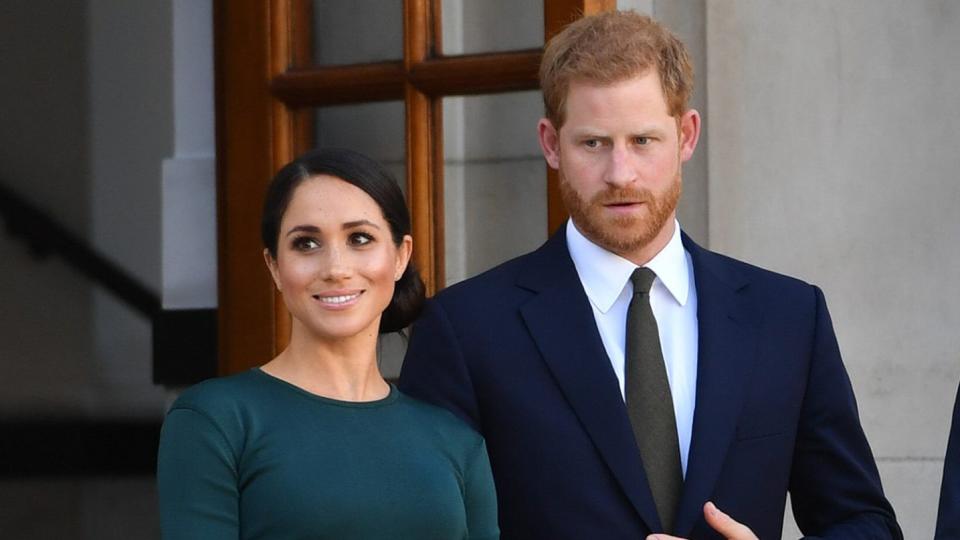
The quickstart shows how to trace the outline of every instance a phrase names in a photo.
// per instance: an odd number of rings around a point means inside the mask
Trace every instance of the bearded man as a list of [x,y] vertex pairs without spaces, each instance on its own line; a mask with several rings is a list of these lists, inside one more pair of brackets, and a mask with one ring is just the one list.
[[863,432],[823,296],[817,287],[704,250],[683,234],[676,217],[683,163],[693,156],[702,124],[698,112],[688,107],[694,73],[682,42],[654,20],[634,13],[611,12],[578,20],[552,39],[545,49],[540,74],[546,112],[537,129],[546,164],[559,171],[561,194],[571,219],[537,250],[445,290],[430,303],[414,329],[400,378],[400,390],[452,410],[485,436],[497,488],[503,539],[636,539],[651,536],[663,538],[780,538],[788,491],[798,525],[807,536],[875,539],[902,538]]

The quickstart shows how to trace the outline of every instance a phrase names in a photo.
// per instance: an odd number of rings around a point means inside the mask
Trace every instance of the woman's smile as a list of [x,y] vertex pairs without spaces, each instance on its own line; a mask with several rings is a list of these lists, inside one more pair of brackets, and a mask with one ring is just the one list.
[[336,291],[314,294],[313,298],[326,308],[331,309],[345,309],[354,305],[358,302],[361,296],[366,291],[362,290],[357,290],[353,291]]

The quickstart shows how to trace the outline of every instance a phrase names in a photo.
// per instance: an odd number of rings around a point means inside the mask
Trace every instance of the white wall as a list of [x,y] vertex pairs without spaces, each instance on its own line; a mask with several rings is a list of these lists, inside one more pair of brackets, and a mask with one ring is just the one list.
[[[0,143],[0,179],[159,293],[159,188],[160,160],[170,145],[169,3],[159,1],[136,7],[123,2],[18,1],[4,2],[0,19],[0,68],[6,74],[0,87]],[[0,232],[0,289],[5,305],[0,323],[0,416],[17,418],[153,416],[162,414],[162,394],[150,381],[149,326],[141,316],[119,305],[58,259],[35,261],[22,243]]]
[[960,70],[955,52],[960,49],[960,4],[933,0],[910,2],[875,0],[780,2],[730,0],[707,3],[707,78],[710,115],[705,123],[710,139],[709,233],[711,248],[817,283],[825,290],[846,363],[858,397],[863,424],[878,459],[884,484],[909,539],[932,537],[949,416],[960,373],[960,283],[957,279],[960,252],[954,248],[960,238],[960,195],[958,142]]
[[[88,76],[88,121],[91,187],[88,197],[92,217],[88,236],[93,245],[155,292],[161,294],[161,209],[162,161],[173,153],[172,70],[172,2],[131,3],[112,0],[88,0],[89,29],[87,42]],[[152,360],[150,323],[99,288],[93,290],[94,353],[87,363],[94,398],[89,405],[97,415],[120,416],[160,416],[163,411],[163,393],[151,380]]]
[[[8,74],[0,90],[4,121],[0,125],[0,179],[51,215],[95,249],[158,294],[167,308],[216,307],[216,274],[212,25],[210,0],[171,0],[141,4],[111,0],[21,2],[5,2],[0,23],[3,48],[0,66]],[[0,285],[6,304],[0,329],[0,416],[31,417],[161,418],[164,408],[164,391],[152,384],[151,322],[55,258],[38,262],[30,257],[23,244],[2,233],[0,237]],[[180,61],[174,74],[175,50]]]
[[[87,150],[86,65],[84,50],[87,31],[85,6],[71,2],[44,3],[23,1],[5,3],[0,21],[0,69],[4,74],[0,88],[0,182],[51,213],[72,230],[85,232],[91,216],[86,199],[90,184]],[[87,389],[75,383],[88,377],[83,362],[91,355],[90,294],[86,281],[55,260],[40,262],[31,257],[24,244],[0,229],[0,296],[5,300],[0,319],[0,416],[9,418],[31,413],[49,415],[86,401]],[[53,34],[58,36],[57,41],[41,37]]]
[[[689,106],[699,111],[704,121],[709,121],[710,115],[707,96],[707,64],[705,0],[686,0],[679,2],[675,0],[635,1],[625,2],[621,0],[617,5],[622,9],[628,4],[637,4],[636,10],[648,13],[671,29],[686,45],[694,66],[694,90]],[[708,130],[703,129],[693,158],[683,165],[683,191],[678,210],[678,218],[684,231],[702,245],[709,245],[708,217],[710,208],[708,203],[709,187],[709,152],[710,136]],[[643,4],[652,4],[649,8]]]
[[217,308],[217,256],[215,126],[213,30],[212,0],[172,0],[172,29],[170,44],[172,55],[172,69],[170,74],[172,93],[173,153],[162,162],[161,213],[161,261],[162,301],[164,310]]
[[[120,0],[7,0],[0,7],[0,123],[0,179],[159,294],[161,290],[161,173],[163,160],[173,154],[172,3],[179,0],[128,2]],[[110,420],[119,419],[160,420],[164,405],[164,391],[151,383],[150,326],[143,316],[125,307],[56,258],[38,261],[31,258],[23,243],[0,230],[0,293],[5,305],[0,312],[0,420],[41,421],[46,418]],[[159,537],[153,477],[115,478],[0,479],[0,528],[6,537],[152,538]],[[208,134],[212,137],[211,110]]]

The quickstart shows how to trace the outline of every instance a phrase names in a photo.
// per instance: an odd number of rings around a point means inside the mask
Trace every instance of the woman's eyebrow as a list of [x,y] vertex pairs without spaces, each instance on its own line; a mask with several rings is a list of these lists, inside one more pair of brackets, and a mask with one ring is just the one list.
[[342,225],[342,229],[346,230],[347,229],[354,228],[362,226],[370,226],[377,229],[381,228],[375,223],[365,219],[361,219],[355,221],[347,222]]
[[299,225],[290,229],[286,234],[286,237],[294,233],[299,232],[317,233],[321,231],[318,227],[311,225]]
[[[380,226],[373,222],[366,219],[355,220],[355,221],[346,222],[340,227],[344,230],[346,230],[363,226],[369,226],[379,230]],[[298,225],[291,228],[286,234],[286,236],[299,232],[305,232],[315,234],[320,232],[320,228],[313,225]]]

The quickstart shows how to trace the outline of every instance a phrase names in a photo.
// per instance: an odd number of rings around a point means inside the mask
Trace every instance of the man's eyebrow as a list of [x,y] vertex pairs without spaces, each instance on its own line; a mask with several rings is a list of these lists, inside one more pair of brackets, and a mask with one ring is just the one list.
[[[571,132],[575,137],[588,136],[599,138],[606,138],[612,136],[604,130],[588,127],[573,128]],[[634,129],[630,129],[629,131],[637,134],[652,133],[659,133],[665,130],[662,126],[652,125],[642,125]]]
[[580,128],[575,128],[571,130],[574,136],[594,135],[595,136],[602,132],[602,130],[596,129],[589,127],[578,127]]

